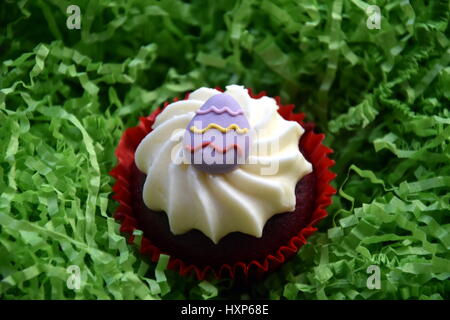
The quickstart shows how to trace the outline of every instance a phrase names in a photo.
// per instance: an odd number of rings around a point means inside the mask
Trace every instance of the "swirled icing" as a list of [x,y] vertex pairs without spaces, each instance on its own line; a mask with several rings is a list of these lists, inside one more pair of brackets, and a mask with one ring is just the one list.
[[198,170],[193,166],[183,161],[183,147],[182,140],[186,127],[206,100],[221,93],[215,89],[201,88],[191,93],[188,99],[169,104],[157,117],[150,133],[140,143],[135,153],[135,161],[138,169],[147,175],[143,190],[143,201],[148,208],[157,211],[163,211],[167,214],[171,231],[176,235],[195,229],[200,230],[215,243],[230,232],[240,232],[261,238],[265,223],[275,214],[293,211],[296,203],[295,186],[301,178],[312,171],[312,166],[303,156],[298,148],[299,140],[304,130],[297,122],[284,120],[277,112],[278,106],[274,99],[266,96],[256,99],[250,97],[247,90],[243,86],[231,85],[226,87],[226,92],[239,103],[253,130],[252,148],[246,163],[240,165],[233,171],[222,174],[212,174]]

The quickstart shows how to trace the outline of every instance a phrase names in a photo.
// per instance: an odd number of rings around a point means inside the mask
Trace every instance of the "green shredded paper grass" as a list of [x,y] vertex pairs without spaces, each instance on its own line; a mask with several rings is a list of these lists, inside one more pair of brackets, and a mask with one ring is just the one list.
[[[386,1],[337,0],[331,1],[258,0],[224,1],[151,1],[5,0],[0,5],[0,299],[431,299],[450,299],[450,50],[449,1],[402,0]],[[199,281],[166,269],[169,257],[164,254],[156,264],[141,256],[136,245],[127,243],[113,217],[117,204],[111,197],[114,180],[107,174],[116,164],[115,150],[123,131],[166,101],[202,86],[223,87],[233,82],[281,98],[283,103],[293,103],[326,134],[325,144],[334,149],[336,180],[332,183],[338,191],[328,209],[329,216],[318,225],[318,230],[294,258],[268,277],[249,286],[236,285],[228,279]],[[67,7],[74,4],[80,7],[81,29],[69,29]],[[379,28],[367,28],[374,11],[369,5],[377,5],[381,16]],[[379,269],[380,288],[370,286],[371,266]],[[79,271],[79,288],[75,280]],[[136,240],[143,235],[136,231]]]

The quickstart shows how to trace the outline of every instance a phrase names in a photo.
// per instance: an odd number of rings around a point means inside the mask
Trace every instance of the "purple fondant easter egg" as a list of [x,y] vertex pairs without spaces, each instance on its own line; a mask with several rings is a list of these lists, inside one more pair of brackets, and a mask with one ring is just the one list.
[[196,114],[188,124],[184,138],[184,150],[186,157],[190,163],[199,170],[214,174],[219,174],[229,172],[235,169],[241,164],[245,163],[250,149],[250,125],[242,109],[236,100],[227,94],[223,93],[214,96],[207,100],[196,112]]

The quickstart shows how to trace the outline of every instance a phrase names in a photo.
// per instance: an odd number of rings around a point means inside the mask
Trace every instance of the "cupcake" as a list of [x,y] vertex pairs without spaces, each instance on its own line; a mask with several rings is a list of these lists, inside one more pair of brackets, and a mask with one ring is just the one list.
[[121,223],[121,231],[129,234],[129,241],[133,241],[133,231],[137,229],[143,232],[141,252],[156,261],[162,252],[170,256],[169,268],[176,269],[183,275],[193,273],[201,280],[208,276],[239,278],[258,277],[277,268],[297,252],[315,230],[315,223],[326,216],[325,208],[331,203],[331,196],[336,192],[329,184],[335,175],[328,170],[335,163],[326,156],[333,151],[322,145],[323,135],[314,133],[312,124],[303,123],[304,114],[293,114],[294,105],[284,106],[276,99],[261,94],[255,95],[243,86],[231,85],[224,90],[201,88],[187,95],[185,99],[174,102],[141,119],[138,126],[126,130],[116,151],[119,163],[111,173],[116,180],[113,190],[115,199],[120,203],[115,216]]

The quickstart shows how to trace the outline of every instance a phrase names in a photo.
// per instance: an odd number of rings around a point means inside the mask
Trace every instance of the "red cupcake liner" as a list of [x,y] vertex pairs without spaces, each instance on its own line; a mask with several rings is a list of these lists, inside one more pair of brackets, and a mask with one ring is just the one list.
[[[279,97],[274,97],[279,107],[278,113],[285,119],[298,122],[305,130],[300,141],[304,155],[313,164],[313,172],[316,177],[316,199],[314,209],[309,224],[292,237],[286,245],[280,247],[276,253],[268,255],[261,261],[253,260],[249,262],[236,262],[232,264],[224,264],[219,268],[210,266],[200,267],[193,264],[187,263],[176,257],[170,257],[168,268],[177,270],[181,276],[194,272],[197,278],[202,281],[211,273],[217,278],[223,278],[227,277],[234,278],[238,273],[246,278],[250,276],[258,278],[265,274],[278,268],[287,260],[298,252],[301,247],[307,242],[307,238],[318,229],[313,226],[319,221],[327,216],[326,207],[332,203],[331,197],[337,192],[329,183],[337,176],[328,169],[336,163],[327,156],[334,151],[323,145],[324,134],[317,134],[313,132],[315,124],[304,122],[305,114],[301,113],[293,113],[294,105],[282,105]],[[118,201],[119,205],[114,216],[121,224],[120,231],[128,235],[128,243],[134,243],[134,237],[133,232],[138,229],[136,220],[133,214],[131,199],[131,172],[135,151],[141,141],[152,129],[152,125],[162,109],[158,108],[150,115],[146,117],[140,117],[138,126],[126,129],[121,138],[115,153],[118,159],[118,164],[109,174],[116,179],[113,189],[114,194],[112,198]],[[143,235],[140,250],[141,254],[148,256],[155,262],[159,259],[160,254],[170,254],[162,251]],[[256,99],[266,95],[264,91],[256,95],[248,88],[249,95]],[[189,98],[189,92],[184,98]],[[166,102],[163,108],[170,104]],[[177,97],[172,101],[178,101]]]

